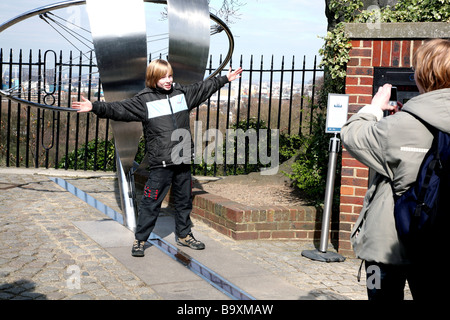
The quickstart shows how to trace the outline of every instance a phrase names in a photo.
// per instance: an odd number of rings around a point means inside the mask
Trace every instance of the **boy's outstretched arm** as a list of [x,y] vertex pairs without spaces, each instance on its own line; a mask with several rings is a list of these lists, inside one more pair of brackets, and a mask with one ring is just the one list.
[[79,112],[94,112],[98,117],[111,119],[117,121],[123,121],[127,122],[136,121],[141,121],[146,118],[147,113],[147,109],[138,96],[131,98],[113,102],[106,102],[96,101],[93,103],[82,96],[82,101],[74,101],[71,107]]

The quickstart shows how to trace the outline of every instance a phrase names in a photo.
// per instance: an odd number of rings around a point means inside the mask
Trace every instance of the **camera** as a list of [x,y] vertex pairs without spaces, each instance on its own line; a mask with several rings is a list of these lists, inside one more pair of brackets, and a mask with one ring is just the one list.
[[397,87],[393,86],[391,88],[391,92],[390,96],[389,105],[395,107],[394,110],[388,111],[390,110],[385,110],[384,112],[384,116],[386,116],[394,114],[400,110],[401,106],[399,106],[397,100],[398,100],[397,91]]
[[389,104],[391,106],[397,107],[397,87],[392,86],[391,88],[391,92]]

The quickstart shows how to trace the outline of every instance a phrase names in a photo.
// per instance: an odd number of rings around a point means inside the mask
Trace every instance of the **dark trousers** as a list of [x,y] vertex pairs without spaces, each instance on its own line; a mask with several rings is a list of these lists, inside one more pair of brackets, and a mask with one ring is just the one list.
[[167,194],[171,185],[174,205],[176,213],[175,222],[175,233],[177,237],[184,238],[191,232],[191,224],[190,215],[192,208],[192,187],[191,170],[190,165],[176,165],[163,168],[158,168],[150,169],[148,181],[145,186],[143,196],[139,206],[139,212],[135,235],[136,240],[146,241],[149,237],[155,226],[161,207],[162,202]]
[[404,299],[404,289],[407,280],[414,300],[438,301],[443,299],[442,292],[442,279],[448,272],[441,270],[444,263],[439,264],[429,259],[439,259],[439,257],[433,256],[427,256],[422,260],[410,265],[391,265],[365,261],[368,299],[376,301],[398,301]]

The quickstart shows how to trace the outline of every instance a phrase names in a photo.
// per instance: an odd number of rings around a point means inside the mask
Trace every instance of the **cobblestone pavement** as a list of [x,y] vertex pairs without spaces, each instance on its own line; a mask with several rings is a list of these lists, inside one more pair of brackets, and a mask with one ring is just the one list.
[[[71,221],[92,220],[100,220],[106,218],[103,214],[87,205],[59,187],[45,176],[9,174],[2,172],[0,180],[0,299],[47,299],[51,300],[68,299],[160,299],[154,291],[93,241],[82,233],[73,225]],[[73,280],[82,269],[83,287]],[[102,184],[96,184],[103,189],[106,184],[112,184],[114,179],[105,179]],[[90,179],[89,183],[96,183]],[[96,179],[97,183],[103,179]]]
[[[73,222],[88,220],[102,220],[106,218],[102,213],[91,207],[60,187],[47,177],[59,172],[51,171],[17,171],[6,169],[0,169],[0,299],[73,300],[80,299],[162,299],[156,292],[95,242],[74,226]],[[363,270],[361,283],[357,282],[356,277],[360,264],[359,260],[351,259],[338,263],[327,263],[310,260],[300,255],[303,250],[314,249],[313,244],[296,241],[235,241],[219,233],[198,221],[194,221],[194,230],[224,244],[232,250],[260,265],[266,270],[286,279],[292,284],[310,293],[307,299],[331,299],[335,300],[366,299]],[[117,195],[117,182],[113,174],[93,174],[89,176],[71,176],[64,179],[114,209],[119,210]],[[82,287],[75,280],[78,271],[83,277]],[[411,297],[407,289],[406,299]]]

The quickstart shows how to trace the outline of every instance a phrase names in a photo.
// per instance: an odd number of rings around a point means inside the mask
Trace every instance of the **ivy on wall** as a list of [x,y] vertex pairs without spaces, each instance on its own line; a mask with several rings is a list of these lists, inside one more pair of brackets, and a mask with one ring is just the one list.
[[389,6],[373,10],[373,6],[368,10],[363,10],[363,2],[359,0],[331,0],[329,6],[330,11],[335,12],[335,19],[339,18],[344,22],[341,22],[323,38],[325,41],[323,47],[318,51],[322,57],[320,66],[327,70],[328,76],[328,84],[324,85],[328,87],[328,92],[343,93],[345,88],[346,64],[350,60],[349,53],[351,49],[351,44],[348,37],[345,32],[344,27],[344,23],[364,23],[387,22],[450,22],[450,0],[399,0],[393,8]]

